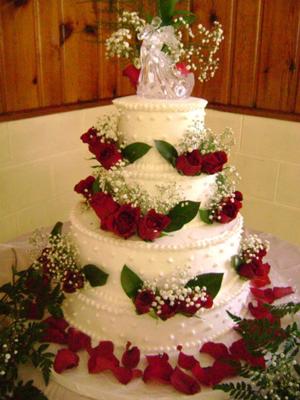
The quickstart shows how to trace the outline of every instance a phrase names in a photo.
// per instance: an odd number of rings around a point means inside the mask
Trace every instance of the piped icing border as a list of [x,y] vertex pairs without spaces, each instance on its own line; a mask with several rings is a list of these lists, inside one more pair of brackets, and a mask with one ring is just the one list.
[[194,240],[189,243],[177,244],[162,244],[155,242],[150,243],[146,242],[129,240],[126,241],[118,238],[111,237],[110,238],[106,232],[99,231],[95,232],[85,227],[78,219],[78,204],[72,209],[70,217],[71,225],[83,234],[91,238],[105,243],[109,243],[114,246],[140,249],[149,251],[158,250],[162,251],[167,250],[179,251],[189,249],[199,249],[204,248],[221,243],[238,233],[242,234],[243,222],[243,216],[238,215],[233,226],[228,230],[220,234],[207,239]]
[[155,111],[164,112],[182,112],[195,111],[200,110],[204,112],[204,108],[206,107],[207,103],[206,99],[190,98],[182,101],[178,100],[171,102],[170,101],[166,102],[164,100],[158,101],[149,100],[135,96],[130,96],[112,100],[114,101],[112,103],[120,109],[132,111],[140,111],[151,112]]

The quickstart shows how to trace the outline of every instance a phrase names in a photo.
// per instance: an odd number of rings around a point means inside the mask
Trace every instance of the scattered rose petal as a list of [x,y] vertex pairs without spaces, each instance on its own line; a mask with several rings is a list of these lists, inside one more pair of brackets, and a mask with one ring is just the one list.
[[246,346],[244,339],[240,339],[231,344],[230,349],[229,349],[231,354],[233,358],[239,360],[243,360],[245,361],[254,367],[266,368],[265,367],[265,360],[263,356],[255,356],[250,353]]
[[54,362],[54,368],[55,372],[60,373],[61,373],[67,369],[70,369],[78,366],[79,362],[79,358],[77,354],[68,349],[60,349],[57,353]]
[[258,303],[256,307],[251,302],[248,304],[248,308],[252,316],[257,319],[267,319],[271,322],[274,322],[276,318],[272,315],[268,309],[262,303],[258,301]]
[[146,356],[148,363],[148,365],[144,371],[143,378],[144,381],[147,382],[151,380],[158,381],[162,383],[169,383],[173,370],[172,366],[168,363],[169,358],[167,354],[163,352],[163,354],[156,355]]
[[121,360],[124,367],[131,369],[135,368],[138,364],[140,360],[140,350],[135,346],[130,348],[131,344],[129,341],[126,346],[126,349],[122,356],[122,360]]
[[68,347],[71,351],[76,352],[84,349],[88,351],[91,347],[91,339],[89,336],[82,332],[71,327],[68,331],[67,334],[67,341]]
[[286,296],[294,293],[294,291],[292,287],[274,287],[273,289],[273,293],[275,300]]
[[180,351],[179,355],[178,356],[178,366],[182,368],[187,370],[191,370],[195,365],[198,362],[193,355],[188,355]]
[[222,343],[207,342],[201,347],[200,352],[208,354],[216,360],[222,358],[227,358],[229,357],[229,353],[227,347]]
[[172,385],[177,391],[190,395],[197,393],[200,391],[200,386],[196,380],[192,377],[188,375],[181,370],[177,367],[176,367],[173,372],[171,376],[171,383]]

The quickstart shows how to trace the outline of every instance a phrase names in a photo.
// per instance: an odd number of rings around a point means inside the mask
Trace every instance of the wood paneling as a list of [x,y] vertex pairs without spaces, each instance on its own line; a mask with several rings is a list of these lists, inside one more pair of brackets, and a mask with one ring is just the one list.
[[197,16],[197,23],[201,23],[208,28],[212,26],[214,20],[218,20],[223,25],[224,33],[226,39],[221,45],[218,55],[220,59],[220,64],[214,78],[207,83],[200,84],[199,81],[196,86],[195,94],[204,98],[210,102],[217,103],[228,104],[230,97],[230,90],[231,68],[233,44],[233,26],[236,4],[235,0],[200,0],[202,1],[194,0],[192,3],[192,10]]
[[35,17],[37,34],[36,39],[39,57],[38,58],[39,62],[40,80],[39,80],[41,95],[41,106],[48,106],[57,105],[62,103],[62,73],[60,44],[59,27],[61,17],[60,19],[61,0],[35,0],[36,4],[36,13]]
[[24,109],[36,108],[40,105],[38,89],[37,64],[37,56],[35,43],[34,2],[31,0],[21,7],[14,6],[13,2],[1,1],[1,6],[2,30],[4,41],[3,47],[4,52],[3,56],[5,72],[5,85],[6,103],[7,111],[13,110],[14,111]]
[[235,41],[232,65],[232,82],[230,103],[234,105],[251,107],[256,105],[255,104],[258,69],[259,46],[261,38],[261,29],[263,4],[263,0],[253,0],[249,1],[241,0],[237,0],[237,6],[234,35]]
[[262,29],[262,39],[260,53],[260,59],[257,98],[256,104],[258,108],[286,111],[292,112],[294,109],[295,97],[296,93],[297,67],[296,63],[298,59],[297,48],[297,38],[300,13],[300,0],[278,0],[272,1],[264,0],[263,24]]
[[99,64],[97,35],[97,31],[91,28],[98,26],[96,4],[91,1],[62,0],[62,18],[60,22],[60,43],[63,55],[63,89],[64,103],[70,103],[94,100],[98,98],[98,78]]
[[[122,77],[122,71],[127,62],[105,59],[105,40],[112,30],[117,19],[116,9],[147,9],[153,15],[156,2],[148,0],[129,2],[122,0],[28,0],[22,4],[9,0],[0,0],[0,113],[6,119],[15,112],[16,116],[33,114],[72,107],[77,104],[96,104],[102,100],[131,94],[135,92],[127,78]],[[196,13],[198,23],[202,23],[207,27],[211,27],[214,20],[219,20],[223,24],[225,39],[218,54],[220,66],[213,79],[203,84],[197,83],[194,94],[206,98],[212,106],[227,110],[268,116],[277,115],[281,118],[300,120],[300,0],[183,0],[179,3],[180,8],[190,9]]]

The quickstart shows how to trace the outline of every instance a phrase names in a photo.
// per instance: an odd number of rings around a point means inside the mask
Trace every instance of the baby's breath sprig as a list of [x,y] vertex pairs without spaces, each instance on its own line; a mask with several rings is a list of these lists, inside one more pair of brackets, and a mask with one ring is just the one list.
[[119,118],[119,114],[117,113],[114,113],[110,114],[106,114],[98,118],[97,122],[95,127],[97,131],[103,142],[109,142],[111,141],[117,143],[120,148],[124,148],[125,146],[125,140],[118,128]]
[[250,234],[246,236],[242,239],[239,255],[242,260],[247,263],[250,263],[254,258],[259,259],[261,258],[260,255],[262,252],[267,253],[269,249],[269,241],[261,239],[257,234],[254,234],[250,235]]

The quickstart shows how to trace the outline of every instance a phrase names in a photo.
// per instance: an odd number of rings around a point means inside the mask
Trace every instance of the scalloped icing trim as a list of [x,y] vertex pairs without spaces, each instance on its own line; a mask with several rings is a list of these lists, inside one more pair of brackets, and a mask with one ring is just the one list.
[[178,100],[171,102],[163,100],[159,101],[148,100],[137,96],[129,96],[113,100],[113,104],[118,108],[122,110],[142,111],[149,112],[157,111],[162,112],[182,112],[202,110],[204,113],[204,109],[208,103],[205,99],[195,98],[190,97],[190,98],[182,101]]
[[190,243],[180,244],[173,245],[171,244],[147,243],[140,240],[134,241],[127,240],[107,236],[107,232],[98,231],[94,232],[87,228],[82,225],[78,220],[76,211],[78,207],[78,204],[71,210],[70,220],[72,225],[82,233],[87,236],[91,238],[95,239],[101,242],[109,243],[117,247],[137,248],[142,249],[147,251],[160,250],[172,250],[179,251],[189,249],[198,249],[205,248],[212,245],[218,244],[233,236],[238,233],[242,231],[243,223],[243,217],[239,214],[236,219],[236,222],[232,228],[232,229],[226,231],[221,234],[211,238],[207,239],[198,240],[194,240]]

